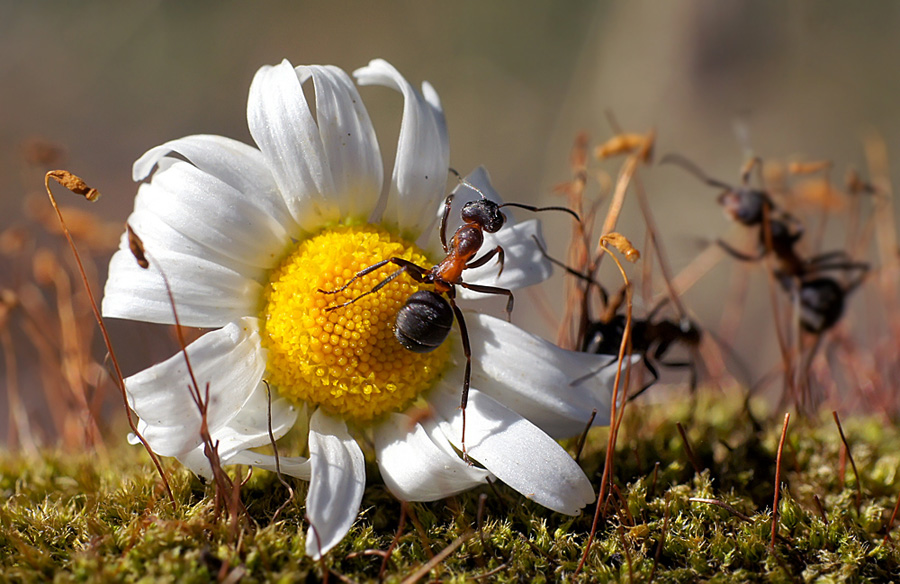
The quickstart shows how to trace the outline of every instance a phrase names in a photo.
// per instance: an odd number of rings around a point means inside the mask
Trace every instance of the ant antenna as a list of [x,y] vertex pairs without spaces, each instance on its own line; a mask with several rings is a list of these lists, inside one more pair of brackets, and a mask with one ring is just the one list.
[[519,203],[509,202],[498,205],[498,208],[507,207],[513,207],[525,209],[534,212],[540,212],[552,210],[563,211],[573,216],[580,224],[581,220],[577,213],[570,209],[565,207],[559,206],[538,207]]
[[692,174],[702,181],[711,186],[732,190],[732,186],[728,184],[712,178],[707,175],[694,163],[682,155],[670,153],[659,160],[659,164],[673,163]]
[[[566,207],[559,206],[537,207],[520,203],[509,202],[497,205],[497,208],[508,207],[506,206],[525,209],[534,212],[539,212],[553,210],[562,211],[568,213],[574,217],[581,224],[581,220],[577,213]],[[466,186],[480,195],[482,199],[489,200],[487,196],[477,187],[466,180],[453,167],[447,169],[457,177],[459,184]]]
[[459,184],[467,187],[479,194],[483,199],[488,199],[484,193],[480,189],[463,178],[459,172],[451,167],[447,169],[457,177]]

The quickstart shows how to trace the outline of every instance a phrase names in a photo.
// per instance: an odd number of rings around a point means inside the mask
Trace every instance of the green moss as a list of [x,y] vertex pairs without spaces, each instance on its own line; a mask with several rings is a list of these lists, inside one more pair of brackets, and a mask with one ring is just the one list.
[[[834,424],[792,424],[783,456],[777,544],[771,551],[771,509],[779,426],[757,433],[750,422],[722,407],[696,408],[693,418],[633,407],[617,446],[614,495],[579,578],[573,578],[582,556],[594,509],[575,519],[551,513],[501,485],[480,489],[445,501],[410,505],[411,517],[386,565],[385,581],[400,582],[465,533],[469,537],[431,571],[431,577],[460,583],[490,572],[490,581],[503,582],[575,580],[585,582],[647,581],[652,571],[654,582],[847,582],[900,580],[900,554],[892,541],[882,543],[899,488],[900,433],[876,420],[845,421],[844,426],[860,476],[859,486],[848,463],[840,477],[840,439]],[[123,447],[112,455],[44,453],[37,459],[11,453],[0,453],[0,575],[11,581],[207,582],[230,574],[244,582],[321,580],[324,567],[305,557],[304,483],[294,483],[295,500],[271,520],[289,492],[271,473],[256,471],[240,490],[249,516],[236,525],[216,511],[211,489],[173,462],[165,462],[178,507],[171,506],[154,470],[140,449]],[[330,571],[355,581],[377,581],[383,557],[371,552],[389,547],[400,519],[400,506],[375,479],[370,479],[360,517],[347,537],[324,561]],[[581,462],[596,486],[602,471],[606,430],[592,432]],[[697,476],[674,424],[682,419],[696,457],[705,470]],[[486,495],[481,528],[476,524],[479,495]],[[697,501],[690,498],[714,499],[734,509]],[[900,521],[891,536],[900,534]]]

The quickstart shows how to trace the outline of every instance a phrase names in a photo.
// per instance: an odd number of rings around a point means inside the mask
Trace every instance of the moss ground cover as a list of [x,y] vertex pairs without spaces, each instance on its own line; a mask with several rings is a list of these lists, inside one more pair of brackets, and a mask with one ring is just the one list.
[[[616,484],[583,569],[575,576],[591,527],[594,509],[575,519],[554,514],[499,484],[437,503],[409,505],[402,532],[384,567],[383,580],[516,581],[757,582],[849,582],[898,580],[900,574],[896,524],[885,540],[899,485],[900,432],[880,419],[844,420],[844,431],[860,477],[857,481],[833,420],[792,422],[782,458],[782,490],[775,550],[771,550],[771,510],[780,424],[756,431],[748,417],[726,406],[706,403],[692,411],[633,406],[618,441],[614,475]],[[174,463],[166,466],[178,506],[173,509],[153,468],[139,448],[120,447],[112,453],[72,455],[48,451],[37,457],[6,453],[0,454],[0,580],[73,582],[96,581],[260,582],[265,581],[378,581],[384,557],[401,522],[401,506],[380,483],[373,464],[361,514],[350,535],[320,564],[304,556],[303,482],[291,482],[295,499],[278,512],[290,493],[273,473],[256,472],[239,491],[246,511],[233,520],[216,505],[211,488]],[[597,485],[603,467],[605,438],[602,430],[592,433],[580,461]],[[674,423],[683,423],[700,474],[696,472]]]

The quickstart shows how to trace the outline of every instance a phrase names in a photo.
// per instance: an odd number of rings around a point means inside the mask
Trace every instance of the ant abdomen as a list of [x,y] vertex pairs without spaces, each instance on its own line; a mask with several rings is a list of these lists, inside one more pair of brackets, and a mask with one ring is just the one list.
[[418,353],[425,353],[433,351],[444,342],[448,335],[454,320],[454,313],[448,302],[441,295],[430,290],[420,290],[410,296],[396,315],[395,336],[399,343],[408,350]]
[[841,317],[844,307],[845,290],[834,280],[830,278],[825,277],[809,280],[801,283],[799,292],[800,312],[800,320],[802,328],[817,335],[834,326]]

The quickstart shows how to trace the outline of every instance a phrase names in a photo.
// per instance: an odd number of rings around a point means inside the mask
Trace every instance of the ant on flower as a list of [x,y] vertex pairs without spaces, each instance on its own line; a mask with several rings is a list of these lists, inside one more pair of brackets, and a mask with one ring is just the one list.
[[464,317],[456,302],[457,286],[484,294],[503,295],[507,297],[506,312],[509,321],[514,303],[513,293],[510,289],[464,282],[463,273],[467,270],[483,266],[496,256],[499,267],[498,276],[503,272],[505,254],[500,244],[476,259],[484,243],[484,233],[497,233],[508,221],[501,208],[513,207],[535,212],[555,210],[568,213],[580,222],[578,215],[570,209],[558,206],[540,207],[513,202],[497,203],[488,198],[479,188],[465,180],[458,172],[451,168],[450,172],[456,176],[460,184],[474,190],[481,198],[464,203],[461,212],[462,224],[447,242],[447,225],[455,193],[450,193],[445,199],[440,224],[440,240],[446,257],[432,267],[427,268],[400,257],[386,258],[359,271],[341,287],[333,290],[318,290],[324,294],[334,295],[341,292],[357,280],[388,264],[395,264],[398,268],[366,292],[344,303],[329,307],[326,311],[333,311],[354,303],[364,297],[375,293],[404,273],[417,282],[432,285],[434,290],[421,290],[411,295],[397,313],[394,331],[397,341],[408,350],[420,353],[432,352],[445,341],[455,319],[459,326],[466,362],[460,406],[463,422],[461,445],[463,457],[468,460],[465,445],[465,414],[471,378],[471,349]]

